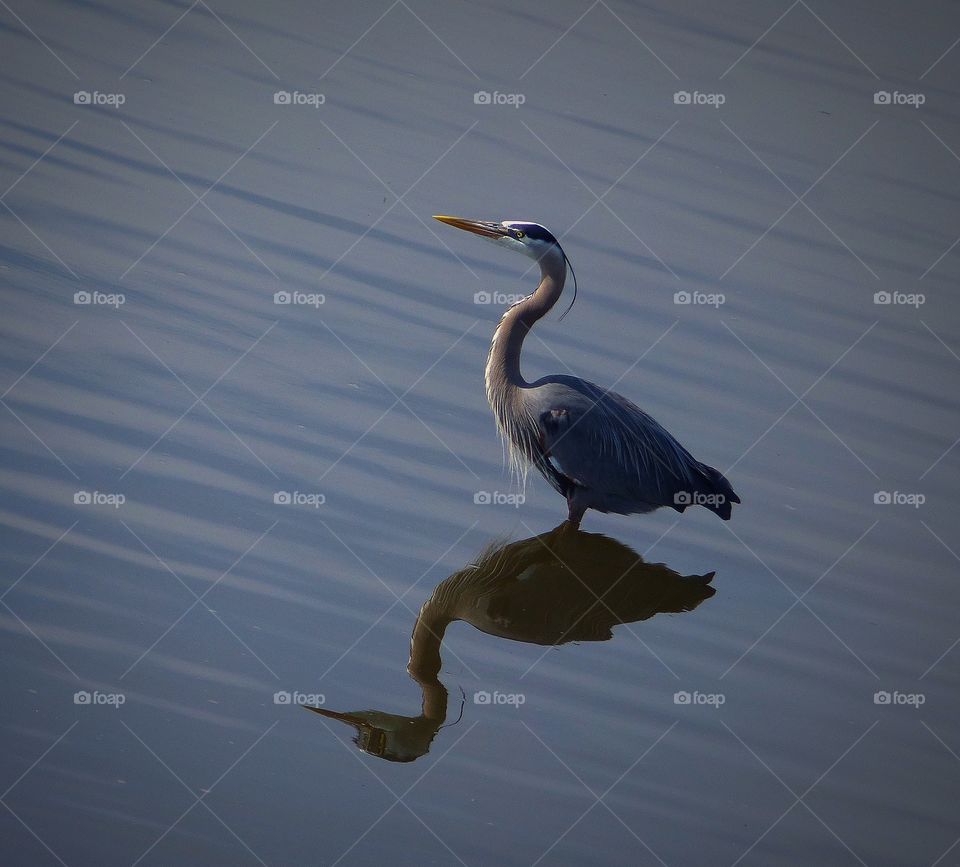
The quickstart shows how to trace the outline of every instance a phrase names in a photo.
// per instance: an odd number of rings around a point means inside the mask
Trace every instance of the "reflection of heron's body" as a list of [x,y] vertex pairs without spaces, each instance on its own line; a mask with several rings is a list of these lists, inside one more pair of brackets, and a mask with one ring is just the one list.
[[427,751],[446,714],[447,692],[437,678],[441,668],[441,646],[448,624],[459,619],[490,635],[538,645],[558,645],[573,641],[603,641],[611,638],[613,626],[649,619],[656,614],[690,612],[715,592],[709,583],[714,575],[682,576],[663,564],[648,564],[630,548],[606,536],[570,530],[563,525],[547,533],[508,544],[489,546],[476,561],[441,582],[422,607],[413,629],[408,670],[424,691],[422,711],[418,717],[407,717],[373,710],[345,713],[310,707],[319,714],[348,723],[357,729],[356,744],[366,752],[394,761],[411,761]]
[[542,278],[535,292],[506,311],[495,333],[486,368],[486,391],[501,434],[509,448],[513,468],[521,470],[532,463],[567,501],[569,520],[578,526],[586,509],[622,514],[645,513],[667,505],[682,513],[688,505],[703,505],[727,521],[733,503],[741,502],[724,476],[717,470],[698,461],[654,419],[624,397],[578,377],[554,374],[528,384],[519,370],[522,342],[533,325],[553,307],[563,290],[568,259],[554,236],[540,224],[519,221],[485,222],[438,215],[437,220],[480,235],[537,260]]

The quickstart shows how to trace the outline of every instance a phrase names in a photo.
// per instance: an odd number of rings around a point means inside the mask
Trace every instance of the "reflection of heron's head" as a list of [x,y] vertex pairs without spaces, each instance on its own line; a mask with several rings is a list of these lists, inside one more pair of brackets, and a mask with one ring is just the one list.
[[352,741],[365,753],[393,762],[410,762],[427,753],[437,731],[444,720],[425,716],[411,717],[371,710],[344,713],[308,706],[307,709],[330,719],[338,720],[354,727],[357,732]]

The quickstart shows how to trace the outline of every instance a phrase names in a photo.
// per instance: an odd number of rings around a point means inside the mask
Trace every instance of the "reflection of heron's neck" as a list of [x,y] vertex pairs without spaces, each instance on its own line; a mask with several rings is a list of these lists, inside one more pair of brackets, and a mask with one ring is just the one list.
[[436,677],[441,668],[441,644],[447,627],[453,618],[443,599],[438,599],[436,592],[424,603],[415,623],[411,639],[410,656],[408,667],[410,674],[419,681],[428,681]]

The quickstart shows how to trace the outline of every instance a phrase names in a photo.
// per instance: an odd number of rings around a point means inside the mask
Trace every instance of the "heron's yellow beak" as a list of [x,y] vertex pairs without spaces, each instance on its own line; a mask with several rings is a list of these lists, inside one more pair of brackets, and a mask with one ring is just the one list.
[[471,220],[452,216],[434,215],[434,219],[457,228],[462,229],[489,238],[500,238],[508,235],[508,230],[498,222]]

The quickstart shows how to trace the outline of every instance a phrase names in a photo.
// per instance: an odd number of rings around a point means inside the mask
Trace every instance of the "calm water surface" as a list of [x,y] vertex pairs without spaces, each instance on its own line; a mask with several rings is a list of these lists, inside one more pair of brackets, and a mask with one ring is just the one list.
[[[956,5],[757,3],[442,4],[414,1],[353,6],[40,3],[2,12],[2,437],[2,731],[0,842],[5,865],[374,864],[946,865],[960,863],[958,536],[960,337],[960,126]],[[726,472],[743,500],[728,525],[701,508],[629,518],[589,513],[579,534],[557,530],[565,504],[537,477],[523,491],[509,478],[483,394],[482,363],[502,307],[536,282],[525,261],[430,221],[431,213],[543,222],[561,237],[579,277],[579,301],[566,319],[541,322],[524,350],[526,376],[572,372],[622,392],[651,412],[698,457]]]

